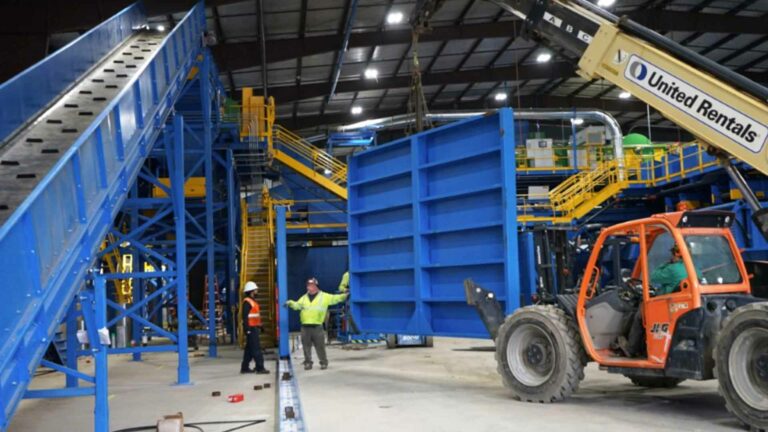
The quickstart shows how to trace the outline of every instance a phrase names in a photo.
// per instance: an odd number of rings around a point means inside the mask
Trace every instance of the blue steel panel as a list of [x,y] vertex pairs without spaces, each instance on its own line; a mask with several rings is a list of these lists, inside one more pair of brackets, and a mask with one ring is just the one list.
[[465,304],[463,279],[470,278],[495,293],[508,312],[520,306],[520,285],[515,196],[514,135],[503,131],[514,131],[511,109],[504,109],[493,115],[464,121],[432,130],[357,154],[350,159],[349,211],[350,269],[353,314],[362,331],[370,332],[475,337],[487,337],[487,332],[474,309]]
[[31,119],[71,85],[79,77],[98,62],[110,51],[132,33],[132,28],[137,28],[145,23],[146,18],[140,4],[134,4],[41,61],[0,86],[0,142],[4,141],[14,131]]
[[[0,228],[0,267],[4,280],[3,300],[0,304],[0,430],[5,428],[53,334],[82,282],[85,272],[127,193],[129,184],[136,177],[145,156],[138,147],[138,142],[154,142],[161,129],[149,127],[141,129],[136,127],[136,95],[130,86],[121,91],[109,105],[95,117],[91,124]],[[179,49],[179,58],[183,59],[168,91],[161,99],[169,103],[155,104],[149,99],[154,123],[162,125],[180,91],[200,46],[188,43],[184,49]],[[177,26],[171,36],[181,31],[197,35],[203,32],[204,7],[199,3]],[[83,181],[101,182],[96,190],[83,187]],[[89,172],[101,155],[110,159],[96,164],[97,172]],[[100,151],[94,136],[105,138],[102,144],[107,147]],[[162,58],[155,54],[151,61],[162,66]],[[86,206],[86,198],[96,201],[90,207]],[[119,106],[120,116],[111,115]],[[128,33],[118,33],[121,41]]]

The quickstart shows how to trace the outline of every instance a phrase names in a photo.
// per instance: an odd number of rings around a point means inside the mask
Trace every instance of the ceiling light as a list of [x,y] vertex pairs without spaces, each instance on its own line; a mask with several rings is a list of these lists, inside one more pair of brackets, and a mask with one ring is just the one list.
[[374,68],[368,68],[364,71],[364,75],[366,79],[377,79],[378,75],[378,70]]
[[551,53],[546,52],[542,52],[536,57],[536,61],[539,63],[545,63],[550,61],[552,57]]
[[506,93],[504,92],[498,92],[494,95],[494,99],[497,101],[505,101],[507,98],[508,97]]
[[333,173],[332,172],[330,169],[326,168],[325,167],[324,172],[323,170],[325,176],[329,176]]
[[404,17],[402,12],[396,11],[392,11],[387,15],[386,20],[387,24],[393,25],[402,23]]
[[163,25],[159,25],[158,24],[157,29],[160,32],[164,32],[165,30],[165,26]]
[[603,7],[608,7],[612,6],[615,2],[615,0],[598,0],[597,3],[598,6]]
[[584,122],[585,121],[581,118],[572,118],[571,120],[572,124],[577,125],[582,125]]
[[363,110],[362,107],[358,106],[352,106],[351,110],[351,114],[356,115],[357,115],[361,114]]
[[631,97],[631,93],[626,91],[623,91],[617,96],[622,99],[627,99]]

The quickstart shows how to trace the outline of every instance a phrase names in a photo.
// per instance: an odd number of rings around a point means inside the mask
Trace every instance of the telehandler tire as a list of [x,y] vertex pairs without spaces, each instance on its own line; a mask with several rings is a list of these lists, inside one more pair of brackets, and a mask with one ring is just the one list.
[[725,319],[717,340],[714,354],[715,364],[715,374],[718,379],[720,392],[726,401],[726,408],[753,431],[768,431],[768,301],[749,304],[738,308]]
[[563,400],[575,392],[584,376],[584,368],[587,362],[587,356],[584,350],[579,333],[574,322],[562,309],[547,305],[536,305],[519,309],[507,318],[500,328],[496,341],[496,358],[499,372],[506,387],[510,389],[515,399],[530,402],[548,403]]

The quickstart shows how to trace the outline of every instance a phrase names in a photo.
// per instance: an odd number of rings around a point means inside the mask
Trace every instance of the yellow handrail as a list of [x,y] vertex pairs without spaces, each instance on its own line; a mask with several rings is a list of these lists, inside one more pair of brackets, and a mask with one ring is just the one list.
[[283,145],[288,149],[311,163],[311,167],[315,170],[322,170],[332,182],[341,185],[345,184],[347,180],[347,166],[343,163],[331,155],[308,142],[299,136],[279,125],[275,125],[273,135],[276,140],[275,146]]

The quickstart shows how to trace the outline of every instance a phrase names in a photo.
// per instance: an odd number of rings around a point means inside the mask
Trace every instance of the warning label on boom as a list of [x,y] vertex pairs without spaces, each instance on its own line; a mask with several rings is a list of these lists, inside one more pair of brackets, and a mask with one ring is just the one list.
[[624,73],[626,78],[707,126],[753,152],[759,152],[768,138],[768,129],[765,125],[693,86],[637,56],[632,54]]

